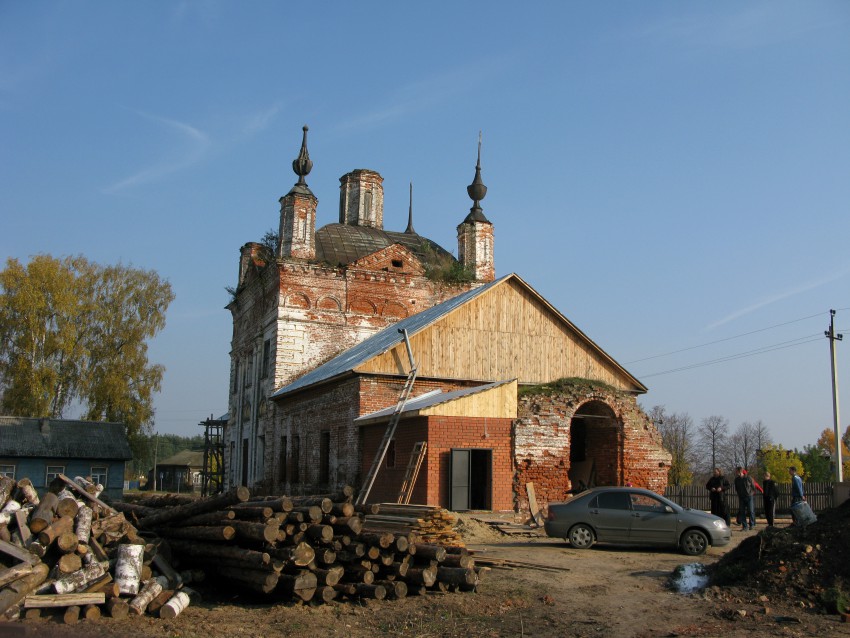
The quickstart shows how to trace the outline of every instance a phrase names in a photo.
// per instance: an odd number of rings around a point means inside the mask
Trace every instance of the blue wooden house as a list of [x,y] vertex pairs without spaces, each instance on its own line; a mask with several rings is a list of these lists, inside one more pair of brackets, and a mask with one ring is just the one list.
[[0,416],[0,474],[16,479],[29,478],[37,490],[43,494],[50,482],[60,473],[71,478],[78,476],[91,477],[91,481],[104,485],[104,495],[112,499],[121,499],[123,492],[125,463],[132,458],[125,426],[119,423],[96,422],[73,420]]

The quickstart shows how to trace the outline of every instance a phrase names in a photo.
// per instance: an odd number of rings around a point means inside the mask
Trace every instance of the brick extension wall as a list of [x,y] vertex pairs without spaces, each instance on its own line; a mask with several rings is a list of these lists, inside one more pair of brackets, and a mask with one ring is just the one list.
[[[620,485],[628,483],[662,493],[666,487],[670,456],[663,448],[656,428],[637,404],[634,396],[594,384],[579,383],[551,392],[520,396],[518,403],[518,418],[514,426],[516,472],[514,486],[517,510],[528,511],[525,483],[534,482],[538,506],[545,507],[548,502],[565,500],[573,487],[568,476],[570,465],[571,428],[573,416],[584,413],[591,417],[584,420],[586,436],[585,442],[586,456],[595,460],[598,485]],[[593,419],[599,416],[613,416],[614,426],[605,419]]]

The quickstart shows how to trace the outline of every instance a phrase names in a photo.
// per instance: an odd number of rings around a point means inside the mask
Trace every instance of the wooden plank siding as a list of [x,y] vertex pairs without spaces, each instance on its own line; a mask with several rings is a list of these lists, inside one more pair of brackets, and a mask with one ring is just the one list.
[[[703,485],[690,485],[688,486],[668,486],[663,495],[682,506],[706,511],[710,511],[709,494]],[[816,513],[821,512],[832,507],[833,497],[833,483],[812,483],[804,483],[804,490],[807,501]],[[776,517],[790,517],[791,498],[790,493],[791,484],[777,484],[779,495],[776,504]],[[727,503],[733,522],[738,510],[738,498],[733,489],[726,494]],[[760,493],[756,492],[754,496],[754,503],[757,516],[764,517],[763,499]]]
[[[459,378],[487,381],[517,378],[520,384],[541,384],[568,377],[577,377],[598,380],[625,391],[642,391],[622,369],[593,343],[519,281],[510,280],[471,300],[411,337],[410,341],[420,377]],[[365,373],[407,374],[406,346],[400,345],[363,363],[355,371]]]

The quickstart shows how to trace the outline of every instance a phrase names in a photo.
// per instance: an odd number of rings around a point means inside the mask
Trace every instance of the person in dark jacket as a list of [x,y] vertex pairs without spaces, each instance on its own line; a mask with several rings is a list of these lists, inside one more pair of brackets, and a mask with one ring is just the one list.
[[734,481],[735,490],[738,496],[739,504],[738,518],[743,530],[754,529],[755,525],[755,520],[754,501],[753,496],[755,489],[752,478],[744,472],[743,467],[739,466],[736,469],[736,477]]
[[722,474],[720,468],[714,468],[713,475],[707,482],[706,487],[710,495],[710,510],[713,515],[723,518],[726,522],[728,527],[730,523],[730,513],[726,502],[725,495],[730,488],[730,484]]
[[767,524],[769,527],[774,525],[775,515],[775,507],[778,496],[778,488],[776,482],[772,479],[770,471],[766,471],[763,480],[763,500]]

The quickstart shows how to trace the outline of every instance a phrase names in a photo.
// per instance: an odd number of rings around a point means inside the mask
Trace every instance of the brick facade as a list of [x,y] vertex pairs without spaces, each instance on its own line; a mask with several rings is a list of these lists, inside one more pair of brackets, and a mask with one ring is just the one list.
[[671,455],[663,449],[658,431],[638,405],[634,396],[599,384],[576,382],[559,386],[557,390],[522,394],[518,401],[518,416],[514,428],[516,474],[514,485],[518,509],[528,510],[524,486],[529,481],[534,482],[538,505],[544,507],[548,502],[564,500],[574,487],[569,475],[572,462],[590,459],[596,467],[596,485],[623,485],[627,483],[664,493]]

